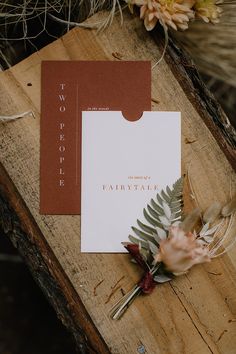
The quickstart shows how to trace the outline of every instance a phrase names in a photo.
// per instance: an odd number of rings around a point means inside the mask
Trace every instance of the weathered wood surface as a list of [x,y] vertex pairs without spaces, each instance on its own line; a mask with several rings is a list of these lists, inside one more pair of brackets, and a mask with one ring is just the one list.
[[[1,140],[1,161],[3,165],[0,169],[1,197],[1,217],[4,218],[8,234],[23,255],[31,270],[61,318],[75,336],[79,352],[118,353],[137,353],[143,344],[148,354],[164,353],[168,354],[175,353],[215,353],[234,354],[236,346],[236,250],[232,250],[229,254],[206,265],[197,267],[188,274],[166,284],[157,287],[151,296],[139,297],[120,321],[115,322],[110,319],[108,313],[111,305],[119,299],[122,291],[127,292],[139,278],[140,274],[135,265],[130,264],[128,255],[100,254],[80,254],[80,216],[39,216],[39,129],[40,107],[40,62],[45,59],[114,60],[118,57],[125,60],[149,59],[156,60],[161,53],[152,37],[144,30],[140,21],[126,14],[123,30],[119,25],[119,21],[115,20],[110,30],[97,35],[94,31],[74,29],[59,40],[30,57],[6,72],[0,74],[0,114],[11,114],[31,110],[35,113],[35,118],[29,117],[0,126]],[[214,122],[225,122],[225,117],[216,103],[207,93],[191,63],[172,45],[165,59],[153,71],[153,110],[177,110],[182,112],[182,140],[183,174],[188,170],[199,205],[204,209],[210,202],[217,199],[223,203],[229,199],[230,191],[235,192],[235,152],[231,139],[231,145]],[[193,203],[186,192],[185,199],[187,205]]]

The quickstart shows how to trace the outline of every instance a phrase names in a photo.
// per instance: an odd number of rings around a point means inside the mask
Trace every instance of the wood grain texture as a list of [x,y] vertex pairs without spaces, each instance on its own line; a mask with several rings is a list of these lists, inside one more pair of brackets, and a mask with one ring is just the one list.
[[[116,18],[110,30],[97,35],[94,31],[74,29],[63,37],[9,70],[0,74],[0,114],[11,114],[31,110],[35,113],[35,118],[29,117],[0,126],[1,138],[1,160],[17,190],[19,202],[15,199],[14,193],[6,192],[8,183],[6,175],[0,174],[0,182],[5,184],[4,193],[8,196],[10,206],[17,211],[20,221],[28,218],[24,225],[25,234],[30,240],[33,232],[36,250],[52,276],[69,306],[71,316],[76,318],[78,328],[67,321],[73,332],[81,328],[88,337],[90,344],[94,337],[96,352],[106,353],[108,345],[110,352],[120,354],[136,354],[140,345],[144,345],[147,354],[174,353],[200,354],[215,353],[234,354],[236,345],[236,250],[232,250],[229,254],[206,265],[194,268],[190,273],[175,280],[171,283],[158,286],[151,296],[140,296],[119,322],[111,321],[108,314],[110,308],[121,296],[122,291],[128,291],[141,276],[136,266],[130,263],[128,255],[98,254],[80,254],[80,216],[39,216],[39,137],[40,99],[40,64],[42,60],[58,59],[65,60],[116,60],[117,56],[125,60],[158,60],[162,45],[156,45],[154,39],[144,30],[140,21],[125,13],[125,21],[122,30]],[[236,177],[232,166],[235,166],[235,152],[232,144],[212,122],[215,112],[210,107],[218,107],[212,97],[210,104],[207,91],[203,92],[196,80],[193,67],[191,76],[189,72],[188,62],[181,63],[183,57],[171,46],[167,56],[153,71],[152,84],[153,110],[176,110],[182,112],[182,149],[183,173],[189,172],[199,205],[204,209],[214,200],[225,202],[230,198],[230,190],[235,193]],[[187,207],[192,202],[186,192],[185,199]],[[90,331],[82,325],[88,319]],[[73,312],[77,308],[84,311],[80,318],[78,312]],[[217,114],[220,121],[224,115],[219,110]],[[65,277],[57,275],[58,270],[65,273]],[[109,296],[118,281],[113,297]],[[58,313],[61,305],[56,306],[52,301]],[[90,321],[89,316],[100,334],[96,330]],[[101,17],[97,14],[95,21]],[[100,339],[101,335],[106,344]],[[22,207],[22,201],[26,207]]]

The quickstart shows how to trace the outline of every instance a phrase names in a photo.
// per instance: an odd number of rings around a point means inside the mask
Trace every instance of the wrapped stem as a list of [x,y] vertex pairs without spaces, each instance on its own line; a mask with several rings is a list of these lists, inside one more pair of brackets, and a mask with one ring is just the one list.
[[136,297],[140,295],[140,293],[150,293],[154,288],[154,284],[153,275],[156,273],[160,266],[160,264],[153,266],[153,268],[148,272],[146,272],[144,276],[140,282],[136,285],[135,285],[133,289],[126,294],[113,306],[111,310],[110,315],[112,319],[116,320],[120,319],[125,312]]
[[125,295],[113,306],[111,310],[110,315],[112,319],[117,320],[121,318],[124,313],[137,296],[141,293],[142,290],[140,286],[136,285],[132,290]]

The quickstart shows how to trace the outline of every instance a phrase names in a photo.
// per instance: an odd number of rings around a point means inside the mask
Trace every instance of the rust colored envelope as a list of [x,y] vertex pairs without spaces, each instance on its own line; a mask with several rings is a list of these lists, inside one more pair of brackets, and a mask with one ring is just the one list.
[[81,206],[81,111],[85,110],[109,110],[122,111],[124,116],[131,121],[137,119],[143,111],[151,110],[151,62],[99,61],[44,61],[42,65],[41,137],[40,168],[40,214],[80,214]]

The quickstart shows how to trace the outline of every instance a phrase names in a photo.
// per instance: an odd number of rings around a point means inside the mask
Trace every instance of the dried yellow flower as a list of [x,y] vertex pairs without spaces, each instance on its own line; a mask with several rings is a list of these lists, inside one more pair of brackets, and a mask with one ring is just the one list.
[[189,233],[184,232],[181,228],[173,225],[170,229],[169,237],[165,240],[161,241],[160,246],[159,253],[156,255],[155,260],[157,262],[163,262],[167,270],[177,275],[187,272],[193,265],[210,261],[209,251],[205,244],[199,240],[196,239],[196,235]]
[[154,28],[158,21],[164,26],[169,26],[176,30],[180,29],[183,30],[187,29],[189,20],[194,18],[194,12],[192,8],[196,0],[127,0],[128,4],[140,6],[140,18],[144,20],[144,24],[148,32]]
[[219,22],[219,18],[222,12],[222,9],[218,6],[217,5],[223,2],[220,0],[196,0],[195,7],[194,5],[194,9],[196,12],[196,16],[202,18],[206,23],[210,22],[214,24],[218,23]]

